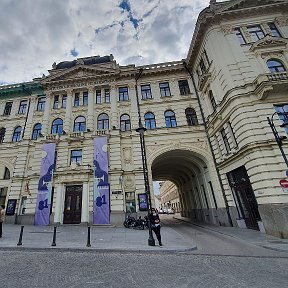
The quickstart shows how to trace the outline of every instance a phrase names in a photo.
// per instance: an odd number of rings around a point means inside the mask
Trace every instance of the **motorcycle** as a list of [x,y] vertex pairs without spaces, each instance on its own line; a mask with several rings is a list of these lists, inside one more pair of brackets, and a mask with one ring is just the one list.
[[135,219],[135,218],[129,215],[128,215],[126,219],[123,224],[125,228],[132,228],[137,229],[144,230],[145,226],[144,225],[144,221],[141,217],[140,215],[139,219]]

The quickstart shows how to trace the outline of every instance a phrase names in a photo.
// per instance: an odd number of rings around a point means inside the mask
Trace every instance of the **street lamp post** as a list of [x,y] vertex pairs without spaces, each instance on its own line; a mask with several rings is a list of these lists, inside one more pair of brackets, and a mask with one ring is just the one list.
[[[281,136],[279,135],[273,122],[273,118],[275,114],[277,114],[277,112],[274,112],[272,116],[271,115],[271,120],[268,116],[267,118],[269,125],[270,126],[276,141],[283,158],[285,162],[287,167],[288,167],[288,160],[282,146],[283,146],[283,140],[284,140],[288,137],[284,136]],[[281,125],[281,126],[285,127],[282,125]]]
[[143,126],[141,118],[139,99],[137,86],[137,82],[139,78],[140,78],[143,71],[141,68],[136,78],[135,88],[137,104],[138,116],[138,123],[139,127],[135,131],[139,133],[140,138],[141,150],[142,163],[144,180],[146,198],[147,200],[147,204],[148,228],[149,232],[148,245],[151,246],[155,246],[155,241],[153,237],[150,219],[151,207],[152,209],[151,197],[149,181],[147,163],[145,140],[144,133],[147,129]]

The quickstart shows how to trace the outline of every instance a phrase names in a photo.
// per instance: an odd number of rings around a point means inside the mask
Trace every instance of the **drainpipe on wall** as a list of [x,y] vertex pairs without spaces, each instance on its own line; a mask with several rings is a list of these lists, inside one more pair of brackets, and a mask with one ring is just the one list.
[[[31,100],[29,97],[28,102],[27,111],[25,119],[25,121],[22,134],[22,140],[24,137],[24,135],[27,123],[29,113]],[[28,90],[26,89],[24,84],[22,84],[22,88],[24,92],[25,91],[30,96],[33,94]]]
[[228,218],[229,223],[233,228],[233,224],[230,212],[227,198],[225,192],[223,184],[221,180],[221,178],[218,166],[217,165],[216,158],[214,152],[208,132],[207,125],[202,107],[200,100],[199,94],[197,89],[193,74],[192,73],[187,66],[187,64],[184,60],[183,63],[183,64],[185,68],[189,74],[192,80],[193,85],[196,95],[201,114],[202,119],[204,126],[205,131],[208,141],[212,156],[214,164],[220,185],[225,204],[226,211]]

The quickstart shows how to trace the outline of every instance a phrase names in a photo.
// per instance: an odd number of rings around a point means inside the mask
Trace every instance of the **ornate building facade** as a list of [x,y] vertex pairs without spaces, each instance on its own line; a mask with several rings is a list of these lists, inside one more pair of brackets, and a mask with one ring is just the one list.
[[[181,214],[186,217],[219,225],[231,225],[261,230],[279,236],[288,237],[288,193],[279,184],[287,169],[267,120],[275,111],[273,122],[281,135],[288,131],[278,126],[287,122],[288,51],[287,47],[288,23],[287,1],[246,1],[235,0],[223,2],[211,1],[209,6],[200,13],[187,58],[181,61],[141,66],[130,65],[122,66],[115,61],[112,55],[103,57],[95,56],[54,64],[48,75],[28,83],[0,87],[0,202],[8,205],[10,213],[7,217],[7,221],[19,223],[39,223],[40,217],[47,224],[79,223],[110,224],[122,224],[125,213],[145,210],[142,197],[145,192],[139,135],[139,117],[147,129],[145,136],[148,172],[151,191],[153,180],[171,180],[178,188]],[[280,138],[282,149],[287,149],[287,143]]]

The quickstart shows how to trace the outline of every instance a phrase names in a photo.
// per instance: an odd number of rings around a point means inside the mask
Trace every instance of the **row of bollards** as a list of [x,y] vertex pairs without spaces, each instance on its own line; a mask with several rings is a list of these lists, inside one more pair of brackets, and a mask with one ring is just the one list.
[[[91,237],[90,228],[92,227],[88,226],[87,241],[86,247],[91,247]],[[21,228],[19,238],[17,245],[18,246],[22,246],[22,240],[23,236],[24,226],[21,226]],[[56,233],[57,227],[55,226],[54,225],[53,238],[51,246],[56,246]]]

